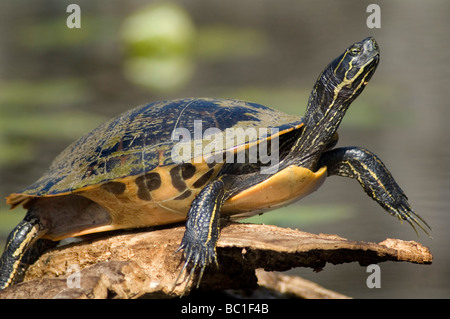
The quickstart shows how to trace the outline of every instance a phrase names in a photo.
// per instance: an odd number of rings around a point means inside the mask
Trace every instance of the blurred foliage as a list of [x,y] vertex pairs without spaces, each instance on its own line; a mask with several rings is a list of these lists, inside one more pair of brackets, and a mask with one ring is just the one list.
[[74,139],[98,125],[104,118],[78,110],[74,110],[68,106],[78,105],[87,99],[89,93],[83,82],[75,79],[71,78],[37,82],[13,81],[0,83],[0,146],[2,150],[0,154],[0,165],[23,162],[32,159],[32,142],[39,139]]
[[108,41],[114,37],[115,29],[114,20],[106,17],[98,16],[90,16],[83,13],[82,18],[82,27],[78,29],[71,29],[66,27],[66,15],[60,15],[56,18],[50,17],[40,20],[29,21],[29,23],[24,23],[18,24],[17,40],[20,45],[37,53],[58,49],[72,48],[81,45],[93,44],[97,46],[103,42]]
[[269,41],[266,36],[261,30],[250,28],[242,28],[229,25],[209,25],[198,29],[195,44],[195,53],[200,58],[208,60],[221,60],[238,59],[244,57],[259,55],[267,51],[269,47]]
[[[23,209],[19,208],[13,211],[9,210],[9,208],[2,204],[1,206],[0,204],[0,237],[6,237],[14,226],[17,225],[24,216],[26,211]],[[0,244],[0,250],[4,246]]]
[[87,91],[82,81],[72,78],[63,79],[47,80],[37,82],[13,81],[4,82],[0,84],[0,100],[2,107],[7,107],[11,109],[17,110],[23,107],[51,108],[76,102],[80,102],[80,97],[82,98],[86,95]]
[[292,204],[292,205],[246,219],[245,222],[252,223],[277,225],[281,227],[299,228],[324,223],[331,223],[354,217],[356,213],[354,206],[348,205],[306,205]]

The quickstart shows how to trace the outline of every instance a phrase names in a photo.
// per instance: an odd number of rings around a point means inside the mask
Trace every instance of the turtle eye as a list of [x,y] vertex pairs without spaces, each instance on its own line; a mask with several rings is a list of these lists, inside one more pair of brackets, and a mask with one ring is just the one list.
[[357,47],[353,47],[349,49],[349,53],[353,56],[354,56],[358,55],[361,51],[361,49]]

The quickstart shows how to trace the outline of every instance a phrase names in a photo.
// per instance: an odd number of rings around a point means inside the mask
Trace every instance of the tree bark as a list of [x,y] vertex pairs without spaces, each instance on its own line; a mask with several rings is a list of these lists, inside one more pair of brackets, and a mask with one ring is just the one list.
[[[173,286],[183,265],[182,252],[176,253],[185,229],[182,225],[172,228],[145,230],[137,230],[92,236],[81,242],[58,247],[43,254],[26,272],[24,282],[12,286],[0,292],[0,298],[137,298],[141,297],[160,298],[170,298],[188,294],[196,287],[196,274],[188,282],[186,274],[182,274],[180,282]],[[318,270],[324,268],[326,263],[337,264],[351,262],[359,262],[362,266],[387,261],[403,261],[422,264],[429,264],[433,261],[429,249],[416,242],[388,239],[378,244],[374,243],[348,240],[335,235],[311,234],[296,230],[267,225],[231,223],[222,228],[221,234],[217,247],[219,267],[211,266],[206,270],[199,289],[205,291],[232,289],[256,289],[260,287],[302,298],[344,298],[347,297],[327,290],[313,283],[294,277],[266,272],[283,271],[296,267],[310,267]]]

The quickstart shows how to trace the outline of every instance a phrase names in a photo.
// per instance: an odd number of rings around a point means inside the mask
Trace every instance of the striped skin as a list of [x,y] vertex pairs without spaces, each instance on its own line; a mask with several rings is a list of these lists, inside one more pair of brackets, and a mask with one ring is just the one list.
[[328,176],[334,175],[356,179],[368,195],[377,202],[390,214],[396,217],[401,221],[406,220],[418,234],[415,226],[417,226],[430,236],[428,230],[430,227],[425,220],[412,210],[407,197],[384,164],[375,154],[361,147],[343,147],[326,152],[320,157],[319,165],[327,167]]
[[[42,226],[38,218],[29,218],[27,217],[17,225],[8,237],[4,252],[0,260],[0,268],[5,275],[0,277],[0,289],[3,289],[13,283],[15,274],[19,268],[22,258],[27,250],[34,242],[38,238],[40,233],[42,233]],[[19,240],[12,240],[16,238]]]
[[[320,156],[328,147],[329,143],[338,129],[341,122],[349,106],[361,93],[374,73],[379,62],[379,55],[378,46],[374,39],[368,38],[351,46],[340,56],[331,62],[319,76],[310,95],[305,117],[305,127],[301,136],[297,141],[292,148],[291,154],[296,157],[300,157],[299,166],[313,169],[317,169],[317,162]],[[302,153],[302,157],[297,155]]]

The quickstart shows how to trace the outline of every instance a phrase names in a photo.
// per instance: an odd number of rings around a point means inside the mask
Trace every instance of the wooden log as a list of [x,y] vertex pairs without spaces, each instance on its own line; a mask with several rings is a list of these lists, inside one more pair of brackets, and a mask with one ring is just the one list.
[[[187,294],[195,287],[196,279],[194,275],[189,282],[182,274],[183,281],[174,286],[183,264],[182,252],[176,253],[185,229],[182,225],[172,228],[124,231],[111,234],[102,234],[87,238],[81,242],[55,248],[43,254],[26,272],[24,282],[12,286],[0,292],[0,298],[137,298],[141,297],[170,298]],[[432,256],[428,249],[417,242],[388,239],[380,243],[361,242],[348,240],[335,235],[315,234],[275,226],[237,223],[230,223],[222,228],[221,234],[217,247],[219,267],[211,266],[206,271],[200,286],[201,290],[248,289],[256,289],[259,285],[280,290],[287,278],[280,275],[263,275],[259,268],[269,271],[283,271],[296,267],[309,267],[321,270],[327,263],[336,264],[351,262],[359,262],[362,266],[387,261],[400,261],[424,264],[431,264]],[[311,288],[315,285],[304,284],[305,288],[301,294],[300,289],[290,288],[289,294],[308,298],[304,291],[310,289],[310,297],[319,298],[322,287]],[[301,280],[297,280],[298,286],[302,286]],[[335,298],[343,297],[336,293]],[[325,298],[332,298],[330,293]]]

